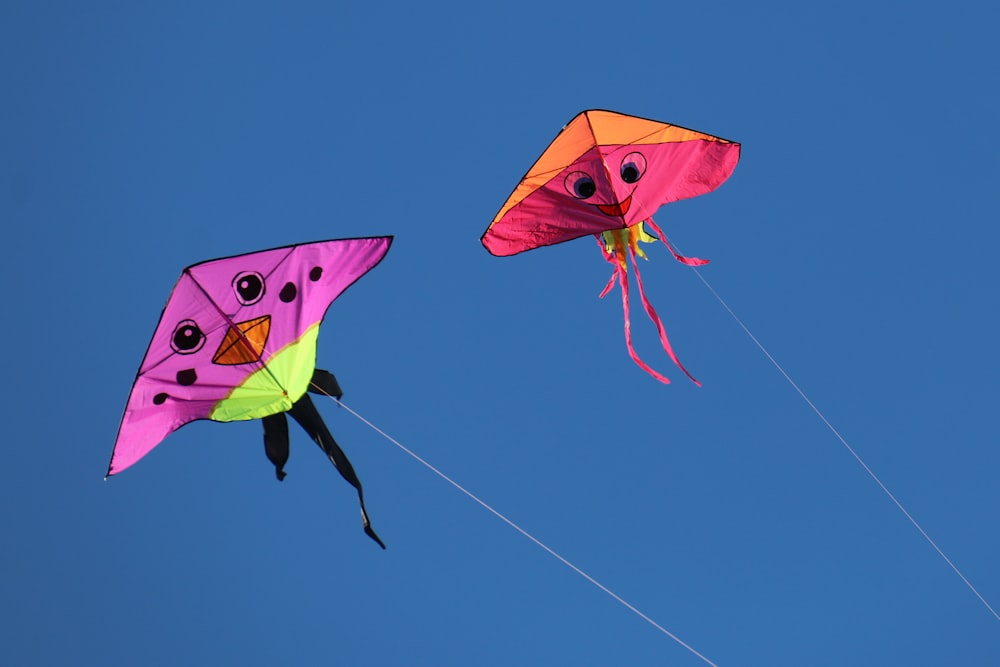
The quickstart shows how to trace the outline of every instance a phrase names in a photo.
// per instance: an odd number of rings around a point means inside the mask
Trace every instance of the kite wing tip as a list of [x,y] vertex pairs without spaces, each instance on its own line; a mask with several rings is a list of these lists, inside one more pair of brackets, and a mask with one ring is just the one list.
[[492,255],[498,257],[509,256],[516,253],[507,251],[505,252],[501,245],[496,242],[487,232],[480,239],[482,246]]

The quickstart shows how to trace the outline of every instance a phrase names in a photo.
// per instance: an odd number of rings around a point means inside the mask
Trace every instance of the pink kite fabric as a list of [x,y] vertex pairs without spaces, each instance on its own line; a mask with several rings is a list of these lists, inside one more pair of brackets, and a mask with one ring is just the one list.
[[[694,267],[708,262],[684,257],[675,252],[651,217],[662,205],[714,191],[731,175],[741,155],[738,143],[682,127],[610,111],[588,109],[571,120],[527,172],[480,239],[487,250],[494,255],[506,256],[595,234],[607,260],[615,266],[615,272],[602,296],[617,282],[622,288],[626,344],[631,358],[662,383],[670,380],[641,361],[633,348],[629,316],[628,262],[632,263],[644,310],[657,327],[661,343],[668,356],[689,376],[669,344],[662,321],[646,297],[634,257],[647,257],[637,243],[661,240],[677,260]],[[660,238],[649,236],[644,224]]]
[[[594,147],[509,211],[502,220],[493,225],[483,239],[483,243],[492,254],[505,256],[613,229],[622,229],[647,219],[662,205],[712,191],[727,178],[734,168],[739,155],[739,145],[702,141],[641,147],[641,151],[632,151],[629,146],[610,146]],[[627,157],[645,162],[640,182],[627,183],[620,177],[621,161]],[[592,194],[581,198],[578,188],[585,194],[588,183],[593,189]]]
[[315,367],[317,329],[331,303],[347,288],[381,261],[391,245],[392,237],[372,237],[307,243],[198,263],[184,269],[164,309],[133,386],[123,416],[107,474],[112,476],[135,464],[170,433],[193,420],[204,419],[227,421],[261,418],[288,410],[305,394]]

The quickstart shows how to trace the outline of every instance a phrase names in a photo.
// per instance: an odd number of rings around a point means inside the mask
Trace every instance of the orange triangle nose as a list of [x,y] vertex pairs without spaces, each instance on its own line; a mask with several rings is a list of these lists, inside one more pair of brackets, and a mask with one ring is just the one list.
[[260,359],[264,351],[270,328],[270,315],[265,315],[254,319],[237,323],[230,328],[212,359],[214,363],[222,365],[237,365],[255,362]]

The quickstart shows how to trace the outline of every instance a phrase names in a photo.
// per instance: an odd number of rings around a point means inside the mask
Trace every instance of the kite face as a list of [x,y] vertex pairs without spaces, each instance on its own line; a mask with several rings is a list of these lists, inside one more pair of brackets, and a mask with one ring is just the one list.
[[[651,216],[662,205],[713,191],[730,176],[739,159],[740,144],[711,135],[659,122],[607,111],[588,110],[575,117],[540,156],[499,211],[481,238],[484,247],[493,255],[506,256],[595,234],[606,260],[614,266],[615,272],[601,296],[605,295],[617,281],[622,289],[626,344],[632,360],[658,380],[666,383],[670,381],[641,361],[632,346],[629,319],[629,288],[627,260],[631,258],[643,307],[657,328],[662,346],[674,363],[690,376],[678,360],[669,343],[662,322],[646,298],[634,257],[647,258],[637,243],[661,240],[678,260],[691,266],[706,264],[706,260],[683,257],[673,250]],[[645,232],[644,223],[658,235],[658,239]]]
[[196,264],[184,269],[165,307],[134,384],[122,420],[108,472],[111,476],[131,466],[177,428],[197,419],[228,421],[257,419],[289,410],[305,393],[314,370],[319,325],[331,303],[355,281],[381,261],[391,245],[391,236],[317,242],[274,249]]
[[501,209],[482,237],[483,244],[492,254],[504,256],[611,230],[627,228],[648,219],[662,205],[712,191],[730,176],[739,158],[740,144],[703,133],[667,124],[608,111],[589,110],[580,114],[569,123],[535,163]]

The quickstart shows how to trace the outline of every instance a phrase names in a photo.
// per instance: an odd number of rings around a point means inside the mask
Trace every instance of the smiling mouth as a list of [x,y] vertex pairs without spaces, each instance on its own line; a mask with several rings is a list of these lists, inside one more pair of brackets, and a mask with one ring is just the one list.
[[624,216],[629,210],[631,202],[631,194],[620,203],[606,204],[596,204],[597,208],[605,214],[609,216]]

